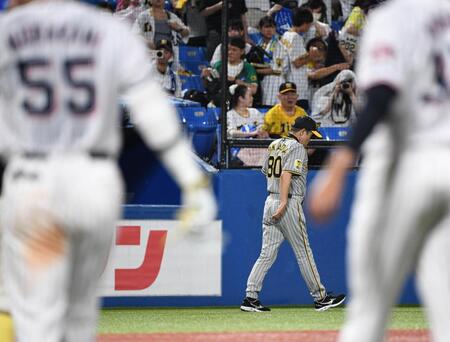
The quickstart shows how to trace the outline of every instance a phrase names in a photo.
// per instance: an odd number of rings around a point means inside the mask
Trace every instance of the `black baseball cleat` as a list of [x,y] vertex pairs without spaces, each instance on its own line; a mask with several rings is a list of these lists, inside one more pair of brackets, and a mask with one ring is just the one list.
[[245,297],[240,307],[241,312],[242,311],[249,312],[265,312],[270,311],[270,308],[266,307],[263,306],[258,299],[247,297]]
[[346,297],[344,294],[340,294],[335,296],[330,293],[329,292],[322,300],[316,301],[314,303],[316,312],[317,311],[324,311],[329,309],[330,308],[336,307],[343,303],[345,301]]

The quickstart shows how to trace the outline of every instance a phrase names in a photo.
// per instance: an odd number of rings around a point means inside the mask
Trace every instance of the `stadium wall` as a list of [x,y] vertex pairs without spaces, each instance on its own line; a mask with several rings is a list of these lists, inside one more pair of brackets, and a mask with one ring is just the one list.
[[[103,302],[104,307],[189,306],[237,306],[244,296],[247,277],[261,247],[261,228],[262,210],[266,196],[265,179],[259,170],[223,170],[214,176],[214,184],[220,208],[219,216],[214,229],[221,229],[223,233],[221,244],[222,255],[208,254],[200,261],[193,256],[181,255],[180,248],[167,243],[166,248],[168,257],[164,256],[159,275],[152,273],[157,280],[146,289],[132,292],[122,291],[114,291],[114,296],[105,296]],[[345,259],[346,243],[346,230],[357,172],[353,171],[349,174],[344,200],[337,216],[325,225],[318,225],[311,220],[306,212],[310,241],[322,280],[329,291],[340,292],[347,292]],[[160,193],[165,193],[164,200],[167,205],[131,205],[125,207],[125,218],[127,228],[133,221],[147,230],[166,228],[170,237],[174,213],[179,202],[179,193],[171,192],[171,198],[164,189],[171,189],[174,185],[165,171],[157,168],[151,178],[135,184],[136,188],[128,190],[144,204],[156,204]],[[278,258],[266,278],[260,297],[265,305],[296,305],[311,304],[312,300],[302,279],[289,244],[285,242],[280,250]],[[412,279],[407,284],[400,301],[403,304],[418,304]],[[179,270],[166,271],[170,263],[183,263],[184,273]],[[113,282],[114,265],[110,265],[106,272]],[[321,171],[309,171],[308,184],[319,172]],[[203,251],[194,244],[184,249]],[[186,271],[188,264],[192,264],[192,270]],[[125,249],[134,247],[120,246]],[[131,255],[127,251],[124,255]],[[136,258],[143,258],[138,254]]]

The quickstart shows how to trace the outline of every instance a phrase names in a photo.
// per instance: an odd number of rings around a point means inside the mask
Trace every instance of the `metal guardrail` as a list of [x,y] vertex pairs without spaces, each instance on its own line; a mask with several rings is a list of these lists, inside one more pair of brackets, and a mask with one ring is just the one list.
[[[270,143],[274,141],[274,139],[228,139],[226,143],[229,147],[269,147]],[[312,148],[332,148],[340,146],[344,146],[347,142],[344,140],[330,140],[312,139],[307,147]]]
[[[238,166],[232,162],[232,154],[231,152],[232,148],[267,148],[274,139],[228,139],[223,147],[225,151],[225,163],[224,168],[256,168],[261,166],[259,165],[246,165]],[[310,169],[320,169],[330,150],[346,145],[346,140],[332,140],[312,139],[308,146],[308,150],[315,150],[313,154],[310,158],[309,165]],[[358,169],[359,162],[354,166]]]

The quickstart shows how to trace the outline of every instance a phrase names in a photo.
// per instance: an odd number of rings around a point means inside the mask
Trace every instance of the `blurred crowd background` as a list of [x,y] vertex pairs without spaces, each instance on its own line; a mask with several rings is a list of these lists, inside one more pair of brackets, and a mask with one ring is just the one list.
[[[256,166],[260,163],[258,147],[267,146],[267,140],[287,135],[291,125],[298,116],[309,115],[321,125],[324,135],[332,140],[348,138],[348,129],[357,118],[355,110],[359,97],[356,77],[353,71],[357,56],[359,39],[371,11],[384,0],[226,0],[184,0],[88,0],[125,23],[130,30],[144,39],[149,49],[149,62],[142,68],[152,68],[159,83],[172,98],[180,112],[181,120],[195,131],[211,129],[210,136],[197,139],[195,148],[201,158],[216,166],[230,166],[230,159],[234,166]],[[252,139],[256,148],[239,148],[227,143],[237,139]],[[0,0],[0,9],[6,6],[6,0]],[[222,55],[223,51],[227,54],[226,63]]]

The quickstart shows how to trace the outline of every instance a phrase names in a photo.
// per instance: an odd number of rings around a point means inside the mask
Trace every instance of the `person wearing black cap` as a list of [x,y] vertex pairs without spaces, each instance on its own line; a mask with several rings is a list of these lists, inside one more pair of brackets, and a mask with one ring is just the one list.
[[284,137],[288,135],[290,129],[296,118],[307,116],[307,113],[300,107],[296,105],[298,97],[297,88],[296,84],[291,82],[287,82],[280,84],[278,98],[280,103],[271,108],[266,114],[264,120],[264,125],[263,129],[268,132],[271,137],[274,138]]
[[306,190],[306,179],[308,168],[308,156],[306,148],[312,136],[322,138],[318,131],[316,122],[307,115],[296,119],[289,132],[289,136],[275,140],[270,144],[266,158],[263,165],[262,171],[266,177],[268,195],[265,202],[262,229],[263,233],[262,249],[258,259],[254,265],[247,281],[246,295],[240,307],[241,311],[252,312],[259,312],[270,311],[270,309],[262,305],[258,298],[259,293],[262,289],[264,278],[275,260],[279,249],[284,240],[288,240],[294,252],[300,271],[313,298],[316,311],[323,311],[342,304],[346,296],[342,294],[335,296],[327,292],[320,279],[310,246],[302,206]]
[[181,95],[181,82],[179,77],[176,72],[172,68],[171,62],[173,59],[173,50],[172,43],[167,40],[163,39],[156,42],[156,47],[154,65],[156,69],[155,78],[159,84],[161,84],[164,90],[170,94],[180,98]]

